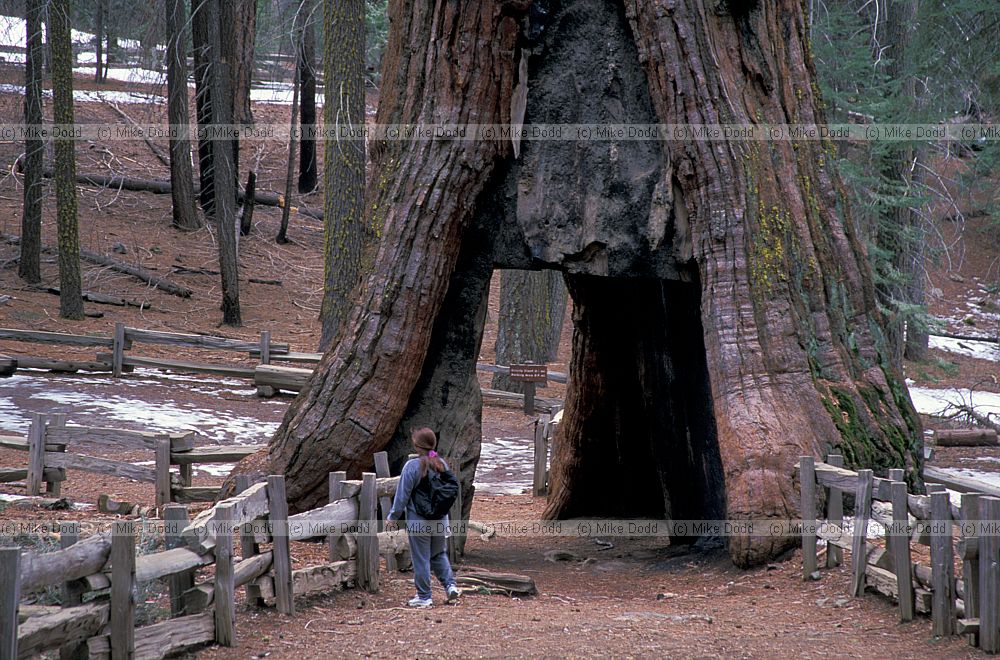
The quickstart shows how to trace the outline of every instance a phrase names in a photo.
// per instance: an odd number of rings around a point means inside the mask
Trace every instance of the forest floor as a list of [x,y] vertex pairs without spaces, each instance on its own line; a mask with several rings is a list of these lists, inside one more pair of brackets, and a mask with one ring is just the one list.
[[[404,602],[413,594],[411,573],[382,574],[382,588],[375,596],[355,590],[296,600],[297,613],[292,618],[272,610],[238,607],[236,649],[211,647],[197,652],[200,657],[679,655],[700,657],[971,657],[978,653],[959,638],[933,640],[929,618],[899,625],[894,604],[874,594],[848,599],[849,572],[843,567],[823,571],[819,582],[802,582],[800,552],[792,552],[773,563],[747,572],[733,567],[724,551],[671,547],[665,538],[616,537],[610,549],[583,537],[471,536],[460,568],[478,567],[533,576],[540,595],[523,599],[469,593],[456,605],[409,611]],[[16,278],[17,247],[0,238],[0,326],[110,336],[117,320],[132,327],[255,339],[269,329],[274,340],[291,343],[293,351],[315,351],[322,288],[322,224],[298,213],[292,216],[291,243],[275,245],[281,210],[257,206],[254,231],[241,240],[240,286],[244,325],[241,329],[220,326],[218,268],[214,231],[209,227],[187,234],[170,228],[170,196],[78,186],[81,246],[145,268],[194,290],[190,298],[178,298],[147,287],[129,276],[84,263],[84,290],[130,298],[143,308],[86,304],[87,311],[100,316],[70,323],[58,317],[58,297]],[[86,379],[33,372],[32,383],[0,380],[0,429],[24,431],[25,412],[56,412],[70,405],[72,422],[127,413],[128,400],[159,406],[152,414],[198,411],[204,425],[203,441],[264,442],[284,413],[290,397],[261,401],[246,382],[152,376],[148,371],[115,381],[105,374]],[[950,329],[997,336],[998,248],[983,219],[968,219],[960,237],[956,223],[941,222],[941,231],[965,249],[962,261],[931,268],[931,312],[952,319]],[[906,364],[913,385],[930,388],[975,388],[999,393],[997,362],[934,348],[923,364]],[[78,171],[164,179],[169,173],[142,141],[78,144]],[[75,502],[93,505],[102,492],[116,499],[152,504],[153,486],[70,471],[62,495]],[[0,233],[5,237],[19,235],[22,195],[21,179],[11,172],[23,146],[0,141]],[[486,522],[538,520],[545,502],[529,495],[478,493],[472,519]],[[281,191],[287,157],[284,144],[265,141],[248,146],[245,161],[257,163],[259,190]],[[534,418],[510,409],[486,408],[483,412],[483,439],[529,438]],[[115,517],[84,510],[52,512],[38,507],[0,506],[0,521],[76,519],[103,523]],[[252,366],[245,356],[143,345],[136,354]],[[0,354],[93,359],[93,350],[0,341]],[[107,104],[96,101],[77,103],[77,121],[120,123],[120,117]],[[498,318],[496,281],[491,298],[481,360],[491,362]],[[54,189],[46,182],[43,236],[46,245],[56,245]],[[138,122],[162,120],[162,107],[143,103],[120,105]],[[21,97],[0,93],[0,123],[18,123]],[[288,106],[255,104],[255,116],[262,123],[287,121]],[[151,461],[150,452],[128,447],[102,450],[120,460]],[[319,545],[299,544],[293,550],[296,565],[305,565],[323,553]],[[44,287],[58,286],[55,256],[44,253],[42,267]],[[568,311],[556,371],[567,371],[571,330]],[[26,455],[0,449],[0,465],[23,467]],[[962,465],[963,452],[939,451],[938,465]],[[121,396],[125,413],[92,402]],[[220,477],[196,472],[196,484],[219,484]],[[143,427],[143,415],[106,424]],[[545,553],[556,548],[568,552],[564,561],[549,561]],[[977,458],[1000,458],[1000,449],[982,449]],[[542,396],[562,397],[564,386],[552,385]],[[11,71],[0,68],[0,82],[19,82]],[[0,485],[0,493],[24,494],[19,485]],[[312,194],[305,203],[319,209],[322,195]],[[151,608],[162,606],[162,594],[149,597]],[[249,279],[280,280],[281,285],[250,283]]]

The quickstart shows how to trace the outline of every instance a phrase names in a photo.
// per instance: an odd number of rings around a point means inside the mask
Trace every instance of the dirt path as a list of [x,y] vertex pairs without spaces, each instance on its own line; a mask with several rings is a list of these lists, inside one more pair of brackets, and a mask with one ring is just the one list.
[[[604,551],[590,539],[554,538],[497,538],[486,541],[471,538],[463,565],[526,574],[535,579],[540,595],[522,599],[496,595],[465,594],[457,606],[443,606],[443,592],[435,590],[436,607],[415,611],[402,606],[413,593],[411,574],[382,575],[382,591],[374,596],[354,590],[297,601],[297,614],[291,618],[260,610],[238,612],[236,649],[210,648],[198,654],[198,658],[303,658],[337,655],[376,657],[450,656],[503,657],[550,656],[811,657],[869,657],[875,652],[888,657],[973,657],[978,654],[960,639],[932,640],[929,619],[923,617],[904,625],[898,624],[895,606],[875,595],[848,599],[849,574],[844,567],[824,572],[820,582],[802,583],[799,553],[751,572],[733,568],[726,554],[720,550],[689,553],[670,548],[656,539],[614,538],[615,547]],[[487,520],[529,519],[541,512],[541,503],[525,495],[477,498],[473,518]],[[543,553],[554,548],[574,553],[579,560],[547,562]]]

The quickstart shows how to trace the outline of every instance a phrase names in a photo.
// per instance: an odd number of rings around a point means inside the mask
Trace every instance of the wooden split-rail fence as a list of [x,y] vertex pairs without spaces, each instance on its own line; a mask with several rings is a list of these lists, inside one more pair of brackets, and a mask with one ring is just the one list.
[[[912,620],[915,612],[931,614],[934,636],[966,635],[969,643],[988,653],[1000,653],[1000,496],[1000,491],[964,492],[957,507],[942,484],[928,483],[928,495],[909,494],[902,469],[889,470],[889,479],[875,477],[871,470],[844,470],[842,456],[830,455],[825,462],[816,462],[813,457],[801,457],[799,465],[802,523],[803,576],[805,580],[819,579],[817,539],[827,542],[826,567],[840,566],[845,548],[851,552],[851,595],[860,597],[868,587],[898,601],[900,621]],[[886,548],[879,548],[870,543],[867,532],[871,520],[887,526]],[[843,532],[844,494],[853,494],[855,503],[853,534]],[[911,543],[929,545],[930,564],[912,561]],[[826,516],[817,515],[818,488],[826,490]],[[962,578],[955,577],[956,557],[962,563]],[[969,484],[951,484],[961,490],[969,490]],[[948,478],[943,475],[925,476],[925,480]]]
[[[137,367],[165,370],[181,373],[200,373],[253,380],[260,396],[272,396],[281,391],[296,393],[302,389],[322,357],[322,353],[294,352],[287,343],[272,341],[270,331],[262,331],[257,341],[203,335],[155,331],[128,327],[118,321],[113,336],[86,335],[5,328],[0,328],[0,340],[99,348],[106,351],[97,353],[94,361],[54,359],[23,355],[12,356],[0,355],[0,376],[11,376],[19,368],[44,369],[59,372],[110,372],[115,378]],[[141,343],[243,353],[258,364],[254,366],[203,363],[160,358],[134,356],[126,353],[137,343]],[[524,408],[525,395],[483,388],[484,402],[492,405]],[[539,411],[554,414],[561,405],[560,401],[548,398],[536,398],[534,405]],[[476,364],[480,371],[507,373],[510,367],[500,365]],[[549,381],[565,383],[568,377],[564,373],[548,372]],[[282,362],[300,366],[278,365],[271,362]]]
[[[154,484],[156,507],[173,502],[185,503],[214,501],[220,492],[217,486],[192,486],[192,469],[194,465],[235,462],[261,449],[263,445],[222,445],[194,446],[194,433],[175,433],[128,430],[67,424],[65,414],[50,415],[33,413],[27,436],[0,436],[0,447],[21,450],[28,454],[26,468],[0,468],[0,484],[24,480],[27,496],[41,496],[43,482],[47,496],[60,497],[61,483],[66,480],[66,468],[124,478]],[[128,462],[67,451],[74,445],[85,441],[117,450],[132,448],[151,450],[155,458],[154,465],[149,467]]]
[[[136,522],[115,521],[112,531],[78,541],[73,527],[65,526],[60,537],[62,550],[41,554],[22,552],[20,548],[0,548],[0,659],[28,658],[52,648],[90,658],[160,658],[188,647],[213,642],[231,647],[236,637],[235,589],[245,585],[248,605],[262,605],[273,600],[279,612],[294,613],[294,596],[339,589],[354,585],[373,592],[378,590],[380,551],[392,554],[405,544],[405,532],[374,533],[378,499],[393,496],[399,478],[381,478],[366,472],[361,480],[351,481],[343,472],[330,474],[330,504],[289,517],[283,476],[273,474],[264,482],[251,484],[243,477],[240,494],[220,502],[190,521],[185,505],[167,504],[162,521],[166,551],[136,557]],[[158,579],[166,579],[170,595],[170,619],[135,629],[137,587]],[[290,542],[325,537],[329,547],[329,563],[292,571]],[[62,589],[63,607],[20,606],[20,599],[51,586]],[[211,578],[199,580],[198,570],[209,566],[215,569]]]

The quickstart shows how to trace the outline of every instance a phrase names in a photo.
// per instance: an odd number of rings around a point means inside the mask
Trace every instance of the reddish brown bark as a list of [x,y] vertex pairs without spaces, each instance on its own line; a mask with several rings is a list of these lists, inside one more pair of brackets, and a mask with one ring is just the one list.
[[[308,508],[326,497],[328,471],[345,468],[351,476],[371,467],[373,453],[389,443],[403,415],[424,363],[436,317],[441,308],[473,208],[498,158],[510,149],[501,142],[424,141],[375,144],[367,207],[386,237],[375,254],[373,273],[364,284],[361,301],[348,322],[349,331],[323,359],[311,381],[292,405],[269,447],[270,468],[286,475],[289,499],[295,508]],[[503,11],[501,2],[454,3],[447,1],[409,3],[396,0],[390,5],[393,27],[383,65],[383,91],[378,116],[379,123],[486,123],[506,121],[513,78],[513,51],[518,32],[517,19]]]
[[[920,428],[900,377],[885,360],[870,275],[862,247],[847,219],[838,184],[828,165],[828,145],[821,142],[750,142],[665,141],[672,169],[675,215],[684,214],[702,289],[701,315],[720,454],[724,468],[727,512],[730,519],[795,518],[797,493],[790,475],[799,454],[823,455],[836,447],[855,465],[905,467],[916,477]],[[802,4],[794,0],[747,4],[757,8],[748,12],[708,11],[700,0],[627,0],[626,9],[646,72],[657,117],[666,124],[745,124],[824,123],[807,44]],[[729,539],[730,556],[741,566],[763,561],[790,544],[790,539],[735,537]]]
[[[513,161],[507,142],[441,141],[374,143],[366,210],[384,237],[343,338],[292,406],[269,447],[270,469],[286,473],[292,505],[302,509],[325,499],[327,471],[371,469],[372,453],[389,445],[401,455],[401,425],[413,421],[455,430],[449,448],[465,469],[476,465],[479,444],[472,423],[463,420],[470,377],[450,372],[445,364],[478,349],[477,329],[468,325],[483,279],[482,254],[504,267],[554,267],[566,271],[575,305],[575,336],[566,414],[553,459],[549,516],[597,514],[786,519],[797,517],[793,468],[800,454],[822,455],[836,448],[854,467],[906,467],[917,482],[921,430],[900,378],[885,357],[870,274],[822,141],[772,142],[667,141],[656,143],[522,145],[521,159]],[[625,0],[623,8],[579,0],[548,28],[551,34],[582,29],[555,68],[534,60],[542,97],[528,95],[526,122],[541,118],[620,120],[635,112],[666,124],[822,124],[823,118],[814,88],[801,4],[795,0],[766,3],[719,3],[709,12],[700,0]],[[385,60],[379,123],[507,123],[525,2],[407,3],[397,0],[389,8],[394,23]],[[736,536],[728,539],[731,557],[742,566],[766,560],[794,541],[789,538]],[[568,98],[562,86],[578,51],[606,57],[574,94]],[[496,237],[473,251],[472,218]],[[470,251],[478,257],[459,267],[459,255]],[[626,484],[608,501],[609,482]],[[466,296],[446,303],[461,288]]]

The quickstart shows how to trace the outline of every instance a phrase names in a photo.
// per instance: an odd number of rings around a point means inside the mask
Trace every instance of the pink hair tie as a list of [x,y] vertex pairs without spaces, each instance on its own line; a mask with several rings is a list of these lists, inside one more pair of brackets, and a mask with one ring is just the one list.
[[438,455],[435,450],[430,450],[428,453],[428,457],[430,458],[434,458],[438,456]]

